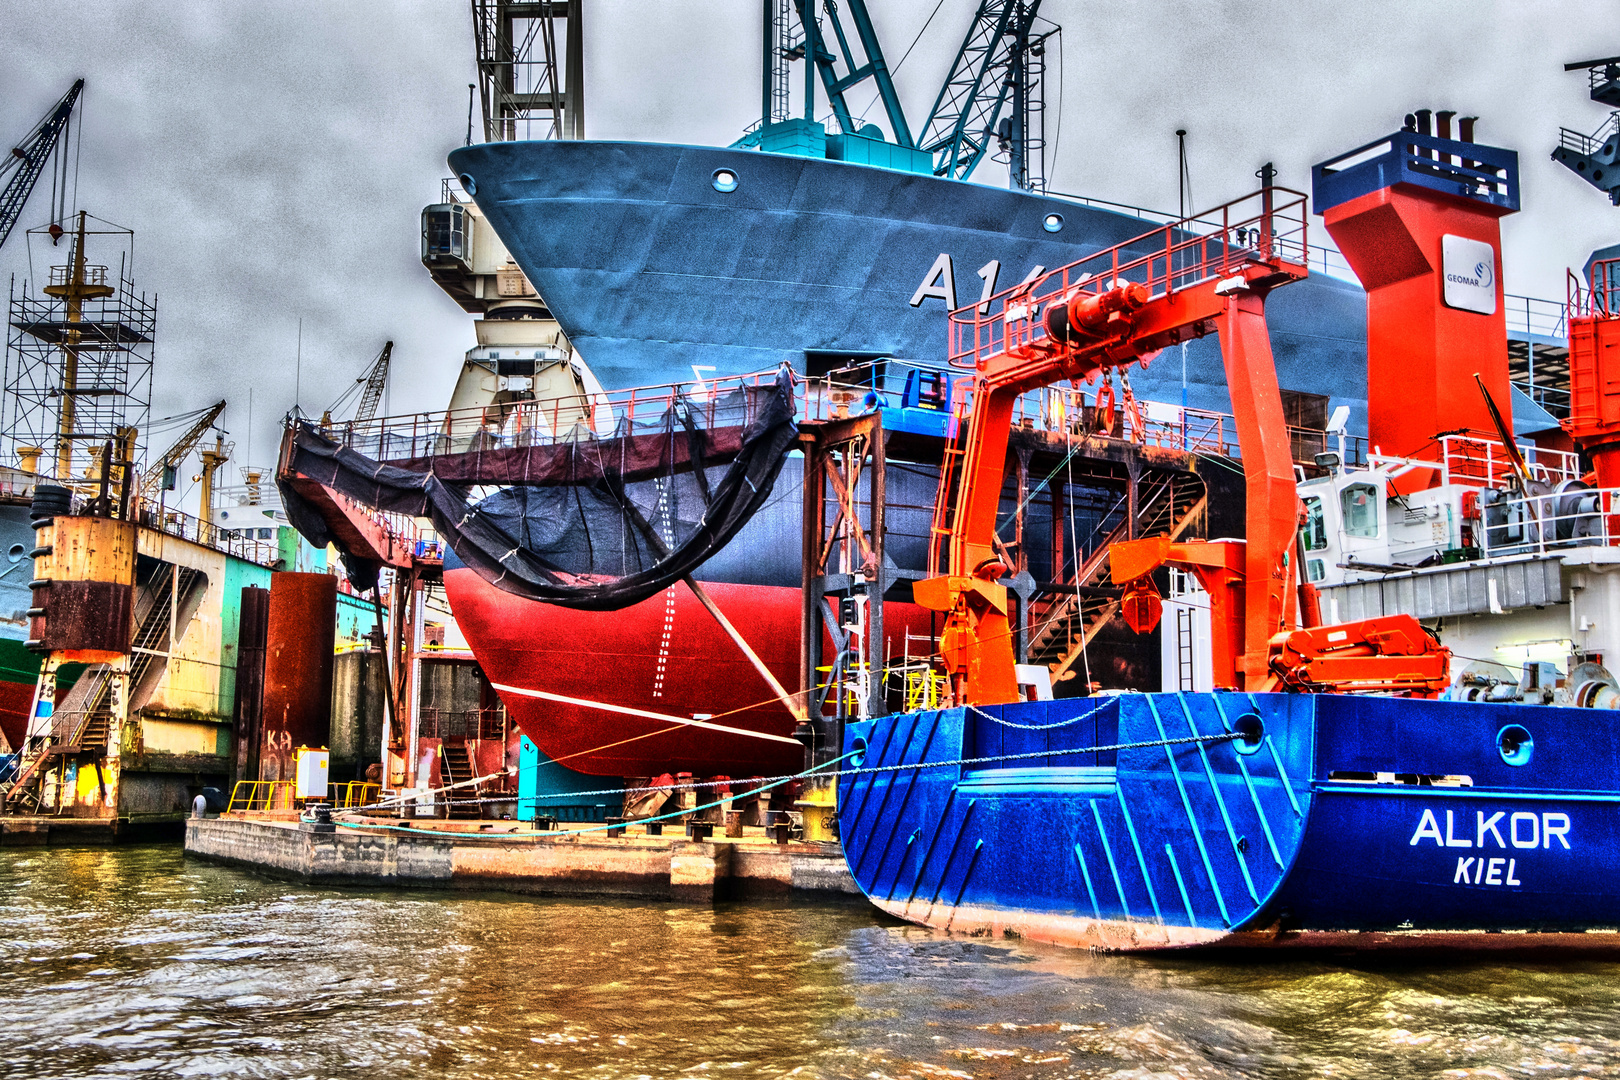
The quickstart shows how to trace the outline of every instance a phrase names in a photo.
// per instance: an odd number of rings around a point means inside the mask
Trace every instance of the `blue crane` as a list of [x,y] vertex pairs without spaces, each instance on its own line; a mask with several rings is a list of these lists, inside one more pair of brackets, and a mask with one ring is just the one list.
[[[935,155],[935,174],[966,180],[997,138],[1008,147],[1010,171],[1017,186],[1028,187],[1028,86],[1027,67],[1033,46],[1039,48],[1039,39],[1032,41],[1030,32],[1041,0],[982,0],[922,131],[917,145]],[[1010,96],[1013,100],[1013,114],[997,125]]]
[[23,140],[11,149],[9,156],[0,160],[0,179],[4,179],[4,188],[0,192],[0,245],[4,244],[19,217],[37,181],[68,125],[73,107],[84,85],[84,80],[80,78]]
[[[1033,31],[1041,0],[980,0],[972,22],[920,135],[912,135],[863,0],[764,0],[762,123],[736,145],[769,145],[767,129],[790,127],[789,62],[804,59],[804,124],[814,120],[817,74],[840,131],[869,133],[848,107],[846,94],[869,79],[886,112],[895,145],[919,152],[920,163],[902,166],[932,173],[965,181],[993,145],[1007,160],[1013,185],[1028,190],[1044,188],[1040,159],[1044,140],[1041,128],[1043,55],[1048,34]],[[789,141],[774,148],[782,153],[817,152]],[[803,34],[794,42],[789,24],[790,7]],[[846,33],[839,7],[854,25],[854,36]]]

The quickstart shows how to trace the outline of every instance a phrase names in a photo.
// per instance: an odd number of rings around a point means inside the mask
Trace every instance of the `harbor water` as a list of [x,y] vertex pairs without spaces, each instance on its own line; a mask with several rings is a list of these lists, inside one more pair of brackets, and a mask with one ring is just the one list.
[[1013,942],[953,938],[888,921],[864,904],[720,904],[709,908],[646,902],[554,900],[473,894],[307,888],[185,858],[177,847],[0,850],[0,1075],[23,1077],[630,1077],[705,1076],[888,1077],[1564,1077],[1620,1074],[1620,965],[1596,961],[1423,963],[1334,958],[1243,961],[1094,956]]

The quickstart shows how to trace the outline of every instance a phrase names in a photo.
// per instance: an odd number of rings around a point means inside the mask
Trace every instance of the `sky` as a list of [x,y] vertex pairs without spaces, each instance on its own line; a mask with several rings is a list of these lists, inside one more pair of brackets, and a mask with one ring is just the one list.
[[[152,416],[165,417],[227,399],[223,423],[237,447],[234,466],[273,464],[280,419],[295,402],[316,415],[361,376],[386,339],[395,342],[390,412],[441,409],[474,337],[470,318],[433,285],[419,262],[419,211],[438,200],[446,153],[464,141],[474,64],[469,7],[463,0],[387,0],[383,4],[166,0],[162,3],[0,0],[0,140],[19,140],[76,79],[83,76],[76,204],[135,232],[137,286],[159,297]],[[1606,116],[1564,62],[1620,54],[1620,0],[1613,2],[1260,2],[1256,0],[1045,0],[1041,14],[1063,31],[1050,59],[1048,172],[1052,189],[1172,211],[1177,201],[1175,129],[1186,128],[1193,204],[1211,206],[1253,190],[1255,169],[1274,161],[1281,184],[1308,191],[1310,165],[1396,130],[1405,111],[1426,107],[1479,116],[1478,140],[1519,151],[1524,211],[1504,222],[1504,281],[1508,292],[1562,299],[1565,268],[1620,238],[1620,209],[1548,158],[1561,125],[1591,132]],[[760,0],[585,0],[586,130],[588,137],[726,145],[758,118]],[[913,128],[926,116],[971,17],[972,0],[867,0]],[[48,218],[46,193],[37,190],[0,257],[0,281],[37,274],[63,254],[22,235]],[[974,179],[1005,185],[1005,171],[986,163]]]

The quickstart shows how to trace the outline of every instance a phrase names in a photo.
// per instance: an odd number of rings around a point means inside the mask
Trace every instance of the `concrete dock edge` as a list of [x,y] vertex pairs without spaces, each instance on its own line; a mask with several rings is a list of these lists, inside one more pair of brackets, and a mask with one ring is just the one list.
[[653,837],[615,837],[524,832],[507,835],[472,835],[439,830],[338,828],[335,832],[316,832],[295,822],[228,818],[192,818],[185,823],[185,854],[308,883],[493,890],[555,896],[614,896],[706,902],[718,899],[798,896],[832,898],[861,896],[837,845],[814,843],[777,844]]

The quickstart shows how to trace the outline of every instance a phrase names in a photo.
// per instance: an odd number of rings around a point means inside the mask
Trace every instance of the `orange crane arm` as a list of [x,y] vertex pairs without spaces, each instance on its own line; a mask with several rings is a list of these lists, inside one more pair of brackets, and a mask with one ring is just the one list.
[[[1264,298],[1271,289],[1306,276],[1306,202],[1302,194],[1269,187],[1255,194],[1083,259],[993,299],[988,315],[977,304],[953,313],[953,363],[974,365],[975,380],[958,491],[949,519],[948,573],[915,586],[917,603],[947,613],[941,646],[953,698],[958,704],[1014,701],[1017,693],[1006,590],[998,582],[1007,570],[993,550],[1008,440],[1017,398],[1028,391],[1066,379],[1075,381],[1146,358],[1170,344],[1219,332],[1246,469],[1249,535],[1241,568],[1230,566],[1231,552],[1208,552],[1209,579],[1234,626],[1227,637],[1238,650],[1221,685],[1238,685],[1237,673],[1265,673],[1267,641],[1292,621],[1292,577],[1285,568],[1297,521],[1291,453],[1264,318]],[[1154,555],[1126,544],[1114,545],[1114,559]],[[1195,545],[1177,545],[1195,563],[1204,556]]]

